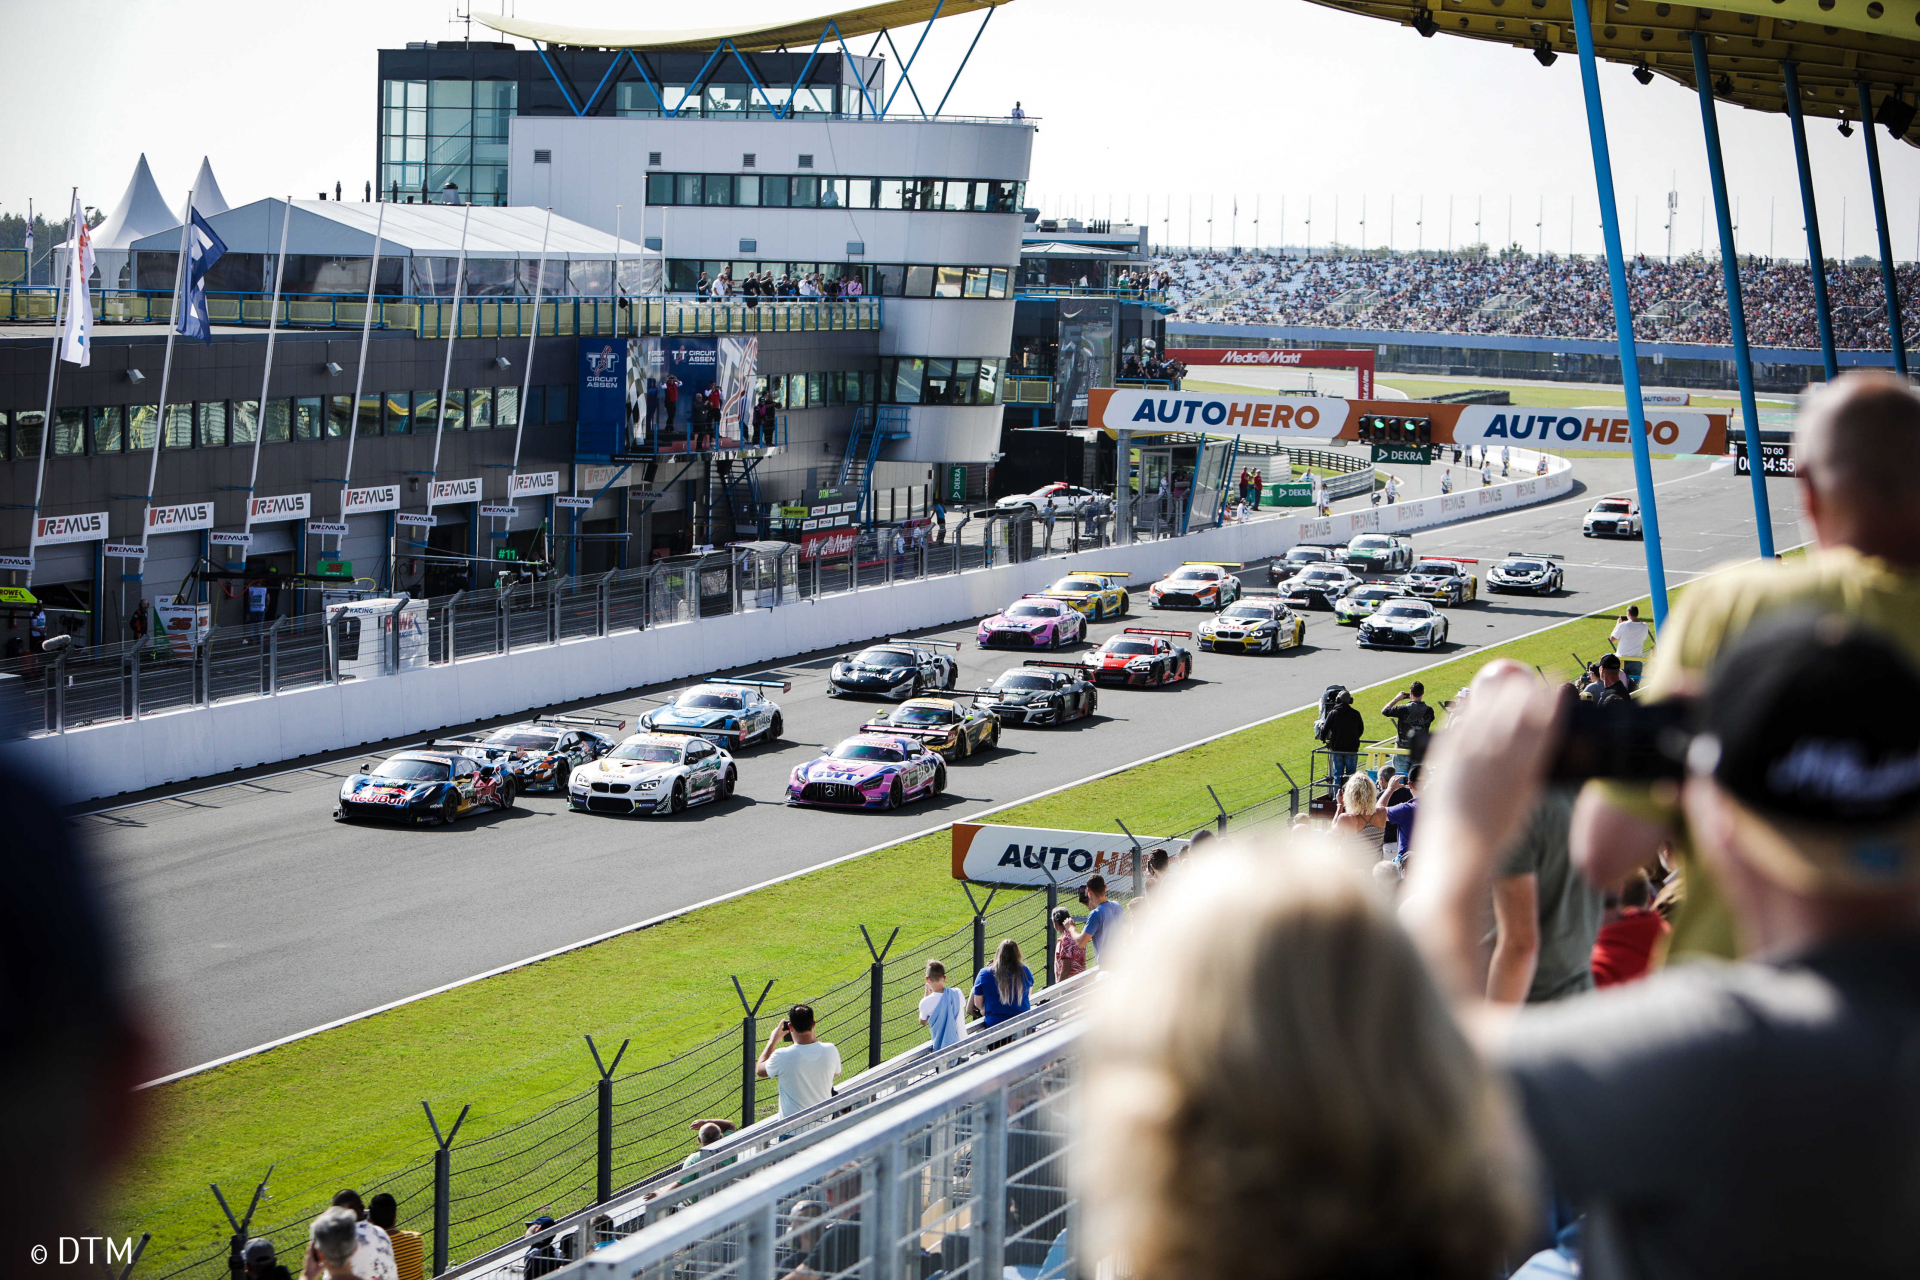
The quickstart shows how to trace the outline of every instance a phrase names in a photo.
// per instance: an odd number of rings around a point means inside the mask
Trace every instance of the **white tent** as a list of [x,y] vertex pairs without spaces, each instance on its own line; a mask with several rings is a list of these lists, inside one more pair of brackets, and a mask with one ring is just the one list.
[[[195,206],[204,218],[225,212],[231,207],[226,200],[212,171],[209,158],[203,156],[203,160],[190,190]],[[185,198],[183,197],[182,213],[176,214],[173,221],[176,226],[185,221]]]
[[[92,238],[96,267],[95,283],[102,288],[116,289],[132,285],[127,276],[130,248],[135,240],[170,227],[178,227],[181,221],[168,207],[151,174],[146,156],[142,153],[121,199],[106,220],[92,232]],[[64,248],[55,252],[57,278],[64,279],[66,254]]]

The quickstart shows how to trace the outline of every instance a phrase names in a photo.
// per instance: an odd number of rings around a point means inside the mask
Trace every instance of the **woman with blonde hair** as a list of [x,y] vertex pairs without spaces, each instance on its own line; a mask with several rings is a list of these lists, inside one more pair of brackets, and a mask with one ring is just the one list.
[[1357,865],[1315,841],[1277,858],[1234,852],[1197,864],[1155,900],[1102,993],[1088,1036],[1075,1165],[1094,1239],[1138,1280],[1312,1280],[1345,1277],[1481,1280],[1494,1274],[1528,1219],[1522,1146],[1502,1096],[1464,1038],[1419,957]]
[[1340,793],[1333,825],[1333,830],[1362,836],[1369,831],[1383,832],[1387,822],[1385,811],[1380,804],[1378,791],[1372,779],[1365,772],[1357,772],[1348,778]]

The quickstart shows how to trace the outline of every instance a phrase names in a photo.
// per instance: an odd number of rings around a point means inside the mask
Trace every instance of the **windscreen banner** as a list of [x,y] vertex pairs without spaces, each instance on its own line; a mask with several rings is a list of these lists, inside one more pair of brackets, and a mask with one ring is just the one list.
[[[758,344],[757,337],[669,337],[629,339],[624,378],[626,407],[630,436],[639,446],[651,450],[687,441],[697,433],[721,439],[743,439],[751,413]],[[717,421],[709,422],[697,407],[700,397],[718,388],[721,404]],[[649,380],[660,392],[651,420],[647,409]],[[664,394],[669,377],[678,381],[671,405]]]
[[1058,303],[1058,351],[1054,376],[1055,424],[1061,426],[1087,424],[1090,420],[1090,391],[1099,384],[1111,381],[1114,340],[1114,305],[1111,301],[1064,297]]
[[1105,833],[956,822],[951,825],[953,878],[983,884],[1043,888],[1050,879],[1063,887],[1079,887],[1094,875],[1103,875],[1115,889],[1131,888],[1136,848],[1146,851],[1164,850],[1171,856],[1182,856],[1190,842],[1183,837],[1141,837],[1138,843],[1123,833]]

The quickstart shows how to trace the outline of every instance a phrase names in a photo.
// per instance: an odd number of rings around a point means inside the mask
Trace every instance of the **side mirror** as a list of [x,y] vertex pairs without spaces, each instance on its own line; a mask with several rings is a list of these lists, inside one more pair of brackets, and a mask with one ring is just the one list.
[[366,762],[362,762],[357,769],[357,773],[361,775],[365,775],[370,773],[370,764]]

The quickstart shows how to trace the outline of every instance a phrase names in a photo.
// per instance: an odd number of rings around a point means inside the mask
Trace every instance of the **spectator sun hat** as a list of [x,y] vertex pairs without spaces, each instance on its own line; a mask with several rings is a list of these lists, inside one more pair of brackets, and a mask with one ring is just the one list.
[[1700,734],[1691,745],[1687,761],[1694,776],[1709,776],[1729,798],[1741,845],[1762,872],[1796,892],[1894,889],[1920,883],[1920,675],[1893,642],[1840,616],[1796,614],[1752,627],[1717,660],[1700,705]]

